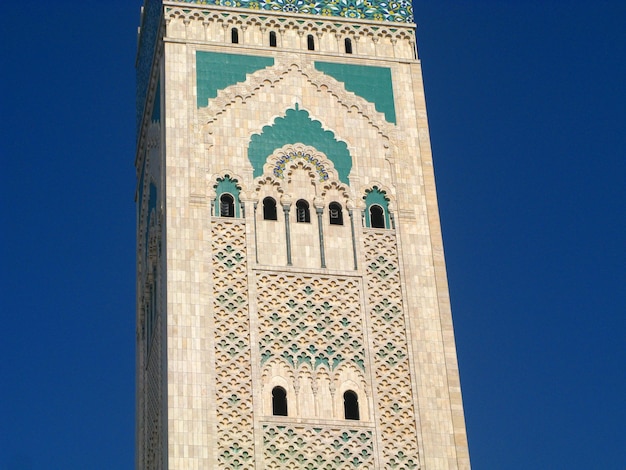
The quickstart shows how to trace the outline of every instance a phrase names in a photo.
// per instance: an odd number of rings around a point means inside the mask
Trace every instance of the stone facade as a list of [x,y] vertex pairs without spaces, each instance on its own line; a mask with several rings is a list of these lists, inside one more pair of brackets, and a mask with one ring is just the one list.
[[288,13],[269,7],[257,10],[252,1],[236,7],[193,2],[145,0],[138,49],[137,247],[137,469],[467,469],[469,461],[421,75],[413,23],[375,16],[365,20],[317,11]]

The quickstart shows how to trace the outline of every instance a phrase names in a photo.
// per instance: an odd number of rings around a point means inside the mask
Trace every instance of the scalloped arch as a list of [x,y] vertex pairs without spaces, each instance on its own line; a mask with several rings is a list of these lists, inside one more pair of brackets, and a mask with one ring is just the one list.
[[345,142],[337,140],[332,131],[324,130],[320,122],[310,118],[309,113],[296,105],[295,109],[288,109],[283,117],[276,118],[272,125],[264,126],[260,134],[252,135],[248,149],[248,157],[254,169],[254,177],[262,176],[266,159],[277,149],[289,144],[301,143],[313,147],[326,154],[333,163],[341,181],[349,186],[348,176],[352,168],[352,159]]

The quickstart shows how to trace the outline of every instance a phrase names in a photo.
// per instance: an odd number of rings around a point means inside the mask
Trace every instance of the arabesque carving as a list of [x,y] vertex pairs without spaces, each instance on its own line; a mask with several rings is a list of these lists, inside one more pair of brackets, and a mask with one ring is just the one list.
[[265,193],[262,188],[269,186],[275,187],[278,193],[294,197],[298,195],[289,194],[290,175],[294,170],[299,168],[307,170],[310,174],[316,195],[323,198],[330,191],[335,191],[342,195],[343,204],[348,204],[350,196],[349,187],[338,180],[338,174],[332,161],[323,153],[312,147],[301,144],[288,144],[276,150],[267,159],[263,169],[263,175],[255,179],[256,194]]
[[[212,24],[218,24],[225,28],[235,27],[242,28],[258,28],[262,31],[273,30],[282,33],[287,30],[292,30],[299,34],[327,34],[359,40],[379,41],[385,39],[392,41],[405,41],[414,43],[415,39],[414,29],[415,25],[410,22],[391,24],[354,17],[346,19],[335,16],[328,19],[329,15],[309,16],[305,14],[290,17],[285,21],[278,21],[285,18],[285,13],[295,12],[275,12],[266,10],[258,13],[253,10],[242,12],[233,11],[229,6],[210,5],[210,10],[202,5],[187,5],[183,7],[171,6],[165,6],[165,24],[178,20],[185,25],[185,33],[189,34],[192,29],[189,25],[193,22],[198,23],[205,28]],[[205,33],[202,39],[209,40]]]
[[399,267],[395,234],[391,230],[379,231],[363,231],[363,247],[365,255],[369,325],[373,343],[373,358],[377,396],[378,423],[383,445],[381,456],[383,469],[414,470],[419,467],[416,419],[413,402],[411,378]]
[[343,84],[334,78],[319,71],[312,64],[304,63],[296,56],[289,58],[275,56],[275,66],[268,67],[247,75],[246,82],[238,83],[219,91],[216,97],[209,100],[209,106],[199,109],[198,116],[203,132],[211,132],[211,126],[221,114],[225,113],[234,103],[244,103],[252,97],[258,94],[261,89],[268,87],[274,87],[290,73],[298,73],[305,77],[310,84],[316,87],[318,91],[331,94],[345,109],[363,116],[382,138],[392,139],[396,134],[395,126],[387,122],[384,113],[377,111],[375,105],[352,92],[346,90]]
[[[359,389],[363,391],[362,406],[367,408],[366,354],[363,329],[363,317],[360,307],[360,284],[356,279],[265,273],[258,273],[257,278],[259,328],[259,345],[262,376],[266,384],[270,382],[277,363],[287,372],[294,390],[298,390],[299,383],[306,383],[314,395],[331,398],[333,389],[339,389],[348,375],[352,375],[358,383]],[[338,417],[340,413],[333,415],[330,407],[318,402],[315,406],[318,416],[329,418]],[[293,416],[298,416],[302,410],[295,410]],[[324,390],[315,389],[323,385]]]
[[265,468],[269,470],[301,469],[306,470],[374,470],[374,457],[373,434],[371,429],[343,427],[330,427],[303,425],[282,425],[270,423],[263,425],[263,445]]
[[214,281],[213,304],[215,331],[216,397],[218,457],[219,468],[226,470],[251,470],[255,469],[254,458],[253,418],[250,344],[249,337],[250,325],[248,313],[248,301],[245,238],[245,224],[240,220],[214,223],[212,235],[213,271]]

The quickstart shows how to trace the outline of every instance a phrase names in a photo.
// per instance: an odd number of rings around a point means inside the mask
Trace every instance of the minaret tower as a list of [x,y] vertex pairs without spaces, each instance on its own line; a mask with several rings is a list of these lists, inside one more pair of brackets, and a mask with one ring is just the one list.
[[137,156],[137,469],[306,470],[357,470],[468,469],[469,460],[420,64],[417,56],[411,3],[351,0],[145,0],[141,16],[137,62]]

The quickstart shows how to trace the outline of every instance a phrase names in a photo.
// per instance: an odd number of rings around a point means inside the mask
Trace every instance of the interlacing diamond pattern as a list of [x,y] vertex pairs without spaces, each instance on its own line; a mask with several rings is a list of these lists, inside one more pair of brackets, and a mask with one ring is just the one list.
[[275,470],[291,469],[314,470],[370,470],[374,469],[373,458],[373,446],[372,431],[368,430],[343,429],[339,428],[324,428],[315,426],[299,425],[285,425],[265,424],[263,428],[264,444],[265,468]]
[[382,465],[384,469],[403,470],[411,470],[419,467],[418,450],[407,344],[396,242],[395,235],[390,231],[378,231],[366,230],[363,235],[366,263],[367,296],[374,350],[373,360],[376,377],[378,420],[383,444],[382,455]]
[[249,334],[250,326],[248,313],[247,280],[245,242],[245,225],[240,221],[214,223],[212,236],[214,291],[214,314],[215,328],[217,429],[219,448],[219,469],[238,470],[254,469],[253,415],[252,401],[251,364]]
[[263,365],[271,359],[278,358],[288,364],[290,369],[297,371],[306,363],[313,370],[323,366],[329,371],[333,371],[347,361],[356,366],[357,370],[365,371],[362,323],[360,308],[359,285],[355,279],[310,277],[293,275],[261,274],[258,278],[258,298],[259,317],[261,322],[260,341],[261,360]]

